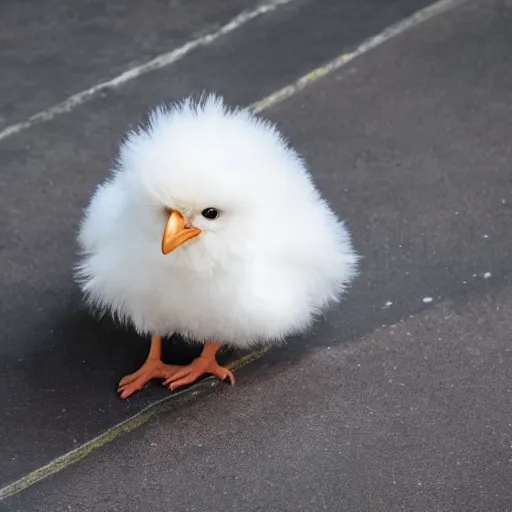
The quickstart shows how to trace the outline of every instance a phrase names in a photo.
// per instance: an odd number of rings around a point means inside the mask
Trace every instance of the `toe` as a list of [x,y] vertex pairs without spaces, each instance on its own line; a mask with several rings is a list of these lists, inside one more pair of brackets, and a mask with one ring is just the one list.
[[163,384],[164,386],[168,386],[174,382],[183,378],[190,374],[190,369],[188,368],[184,368],[180,370],[179,370],[165,380]]
[[231,384],[232,385],[234,385],[236,381],[234,376],[232,372],[228,370],[228,374],[227,377],[228,377]]
[[235,383],[235,378],[232,372],[226,368],[222,367],[220,367],[220,365],[215,374],[221,381],[225,381],[227,377],[232,385],[236,384]]
[[119,391],[121,399],[125,399],[127,398],[137,391],[139,389],[131,384],[128,384],[118,389],[118,393]]
[[173,380],[168,387],[172,391],[173,391],[183,386],[191,383],[195,381],[198,377],[195,377],[190,374],[188,375],[183,377],[177,380]]
[[120,380],[119,385],[119,386],[123,386],[132,382],[136,380],[138,376],[138,372],[135,372],[135,373],[127,375]]
[[191,364],[187,366],[181,366],[183,367],[178,366],[174,367],[174,371],[169,375],[167,377],[164,382],[164,386],[168,386],[174,382],[176,382],[181,379],[188,377],[192,380],[196,379],[201,375],[201,371],[197,371]]
[[122,399],[126,398],[136,392],[143,388],[144,386],[149,380],[143,377],[140,377],[136,379],[123,385],[119,386],[118,391]]

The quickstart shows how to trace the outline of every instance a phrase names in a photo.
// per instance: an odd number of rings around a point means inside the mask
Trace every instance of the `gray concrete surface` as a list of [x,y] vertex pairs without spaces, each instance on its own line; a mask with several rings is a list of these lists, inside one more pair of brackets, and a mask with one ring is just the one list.
[[[296,0],[267,16],[256,19],[210,46],[199,49],[170,67],[142,77],[114,91],[107,91],[71,112],[0,142],[0,233],[0,309],[0,390],[0,405],[5,412],[0,431],[0,452],[3,462],[0,478],[1,487],[76,447],[167,395],[168,390],[156,384],[124,403],[115,394],[118,379],[139,367],[147,352],[148,342],[113,326],[109,320],[99,323],[84,309],[78,290],[71,277],[75,256],[75,236],[81,213],[95,185],[104,179],[123,134],[157,104],[206,88],[223,92],[230,101],[248,105],[367,38],[426,4],[425,0],[387,2],[354,0],[341,4],[336,0],[324,0],[319,7],[315,1]],[[96,4],[85,1],[80,9],[75,8],[71,22],[60,29],[69,45],[58,44],[61,60],[87,44],[76,24],[92,29],[85,12],[91,12]],[[17,73],[8,73],[4,80],[9,84],[10,104],[23,106],[31,97],[30,83],[16,84]],[[72,87],[74,91],[107,73],[100,65],[86,84],[69,69],[70,86],[53,92],[52,100],[62,101]],[[186,350],[179,340],[166,344],[167,358],[178,363],[192,358],[198,347]],[[111,67],[114,73],[124,61],[123,54],[115,51],[121,43],[105,30],[101,35],[108,62],[118,54],[121,63]],[[211,9],[199,1],[194,10],[183,9],[201,23],[202,32],[210,25]],[[37,72],[26,46],[26,33],[18,25],[19,57],[28,60],[24,73]],[[155,18],[155,31],[161,26],[161,7],[149,2],[144,16]],[[116,27],[134,24],[132,9],[130,16],[115,12]],[[58,64],[47,63],[49,77],[62,72]],[[47,104],[35,98],[28,108],[31,112]],[[43,38],[40,52],[57,50]],[[147,55],[139,48],[133,55],[138,61]],[[69,9],[61,3],[56,18]],[[25,16],[38,16],[38,11],[28,9]],[[175,40],[170,34],[166,39],[171,49]],[[106,24],[99,13],[94,23]],[[40,29],[50,37],[43,22]],[[94,48],[90,52],[92,61],[96,60]]]
[[0,86],[0,129],[10,123],[21,121],[40,110],[47,108],[73,94],[119,74],[129,67],[143,62],[181,45],[226,23],[244,9],[251,9],[258,5],[258,0],[224,0],[215,2],[200,0],[192,3],[179,0],[162,1],[126,2],[118,0],[83,0],[71,3],[60,0],[28,1],[5,0],[0,5],[0,63],[2,71]]
[[446,302],[392,327],[380,328],[354,342],[321,349],[293,364],[280,361],[267,365],[262,362],[244,372],[236,390],[227,389],[174,414],[166,416],[98,451],[89,459],[7,501],[12,511],[64,512],[73,511],[137,511],[238,512],[273,511],[286,512],[319,511],[510,511],[511,447],[510,408],[512,404],[511,381],[512,350],[510,344],[512,295],[510,289],[494,298],[477,297],[459,311]]
[[[290,511],[512,511],[511,333],[512,285],[510,269],[511,254],[512,186],[510,128],[512,97],[511,8],[505,3],[475,0],[424,24],[383,45],[265,113],[280,124],[307,159],[321,188],[352,229],[357,247],[364,256],[363,271],[346,302],[305,338],[293,341],[239,372],[237,387],[219,390],[106,445],[84,460],[2,502],[11,511]],[[49,432],[91,432],[90,424],[104,427],[94,409],[102,398],[108,407],[116,407],[105,388],[95,388],[136,359],[136,350],[118,355],[127,339],[107,325],[99,327],[72,309],[79,305],[60,268],[71,259],[71,246],[64,245],[62,260],[53,263],[60,229],[53,223],[47,249],[39,261],[41,269],[53,269],[49,276],[39,271],[33,294],[61,283],[62,301],[53,300],[50,318],[42,314],[34,326],[52,325],[67,312],[71,319],[61,324],[58,342],[38,348],[35,340],[19,347],[8,345],[7,355],[48,363],[46,348],[69,355],[69,338],[80,341],[72,350],[75,355],[97,337],[84,362],[93,389],[74,379],[75,364],[64,368],[56,397],[44,388],[39,407],[35,401],[16,412],[16,401],[38,381],[30,366],[10,376],[12,428],[35,428],[26,438],[30,450],[37,435],[45,440],[33,449],[40,461],[51,445],[40,404],[79,403],[89,417],[75,413],[75,423],[50,421]],[[54,189],[42,186],[59,175],[59,209],[46,211],[43,220],[62,214],[66,226],[61,228],[65,240],[71,235],[74,203],[82,201],[80,194],[103,172],[100,164],[113,142],[105,134],[129,121],[124,101],[141,109],[147,99],[135,102],[136,83],[125,92],[93,103],[11,142],[8,170],[13,174],[41,158],[43,174],[28,176],[24,182],[55,200]],[[88,155],[72,143],[80,126],[86,143],[98,152],[87,173],[77,171]],[[107,335],[114,337],[113,348],[103,349],[109,363],[95,368],[89,363]],[[21,266],[34,262],[11,260],[12,285],[28,287]],[[10,312],[30,309],[28,290]],[[17,214],[21,221],[37,210],[36,201]],[[23,434],[4,439],[19,451]],[[16,243],[11,204],[10,244]],[[20,182],[9,191],[27,196]],[[61,383],[79,385],[76,395]],[[63,167],[75,170],[70,176],[62,174]]]

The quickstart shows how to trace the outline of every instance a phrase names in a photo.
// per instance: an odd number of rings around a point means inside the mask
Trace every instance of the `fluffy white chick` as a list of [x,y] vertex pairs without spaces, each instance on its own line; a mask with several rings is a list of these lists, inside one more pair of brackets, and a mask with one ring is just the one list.
[[[357,258],[346,229],[317,191],[303,161],[271,123],[252,114],[249,110],[228,108],[220,96],[210,95],[196,101],[190,99],[152,112],[147,125],[129,133],[122,145],[112,175],[96,190],[88,207],[78,236],[82,254],[77,270],[77,278],[89,304],[97,310],[132,324],[140,334],[152,336],[149,357],[138,371],[123,378],[118,386],[121,397],[126,398],[153,378],[161,378],[171,390],[192,382],[206,372],[235,381],[230,371],[218,365],[214,356],[222,343],[244,348],[260,343],[277,343],[308,328],[316,316],[332,302],[337,302],[356,272]],[[187,339],[205,343],[202,355],[187,366],[166,365],[161,360],[162,337],[178,333]]]

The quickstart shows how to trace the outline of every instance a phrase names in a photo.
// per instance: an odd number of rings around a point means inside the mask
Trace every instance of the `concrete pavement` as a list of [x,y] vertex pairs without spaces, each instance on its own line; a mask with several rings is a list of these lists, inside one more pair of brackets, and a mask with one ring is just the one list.
[[[511,42],[508,6],[476,0],[429,21],[388,42],[264,113],[279,123],[308,160],[319,185],[351,227],[359,251],[365,256],[362,273],[346,302],[303,340],[295,340],[240,371],[237,388],[222,390],[163,416],[99,449],[81,461],[3,501],[11,510],[291,510],[505,510],[510,502],[510,346],[512,173],[510,169]],[[134,118],[125,105],[140,113],[163,92],[165,69],[160,80],[148,75],[43,126],[36,127],[1,144],[7,172],[1,179],[6,228],[7,279],[6,332],[2,355],[7,424],[2,430],[6,480],[14,478],[91,437],[163,396],[164,391],[152,386],[126,405],[117,401],[110,382],[140,359],[145,344],[105,322],[98,326],[79,309],[79,298],[65,274],[74,254],[70,243],[79,213],[75,208],[103,172],[118,133]],[[302,20],[310,3],[304,1],[278,17],[258,21],[279,27],[289,19]],[[251,89],[238,80],[224,85],[233,99],[248,103]],[[233,40],[227,66],[254,46],[248,29],[246,47]],[[26,227],[23,235],[44,241],[44,250],[26,250],[19,225]],[[329,41],[323,55],[341,54],[346,43]],[[323,25],[335,27],[333,12],[326,9]],[[27,223],[48,199],[39,223]],[[272,73],[274,88],[287,77]],[[37,312],[23,323],[25,310]],[[300,70],[300,50],[293,53]]]
[[[319,8],[314,1],[294,0],[191,52],[172,65],[125,83],[119,88],[103,90],[69,112],[0,140],[0,183],[1,281],[0,382],[4,426],[0,431],[3,465],[0,482],[3,487],[71,451],[168,395],[168,391],[155,384],[127,402],[120,402],[115,392],[119,377],[136,369],[147,354],[148,342],[115,327],[110,321],[98,322],[84,309],[78,290],[71,277],[76,252],[75,236],[81,213],[95,185],[105,177],[122,136],[155,105],[207,88],[223,92],[230,101],[243,104],[254,102],[358,43],[427,3],[423,1],[344,3],[328,0]],[[100,3],[85,2],[71,12],[63,2],[55,11],[56,21],[67,13],[55,35],[45,23],[32,20],[33,34],[42,43],[39,54],[27,49],[26,19],[41,18],[40,7],[15,4],[0,19],[18,21],[18,32],[11,25],[0,33],[18,35],[17,69],[8,63],[3,68],[12,71],[1,76],[9,90],[9,105],[22,105],[24,115],[34,115],[52,105],[33,96],[30,83],[19,79],[43,66],[49,76],[62,76],[68,58],[87,47],[90,32],[101,34],[102,44],[89,50],[91,62],[107,60],[109,67],[94,66],[95,72],[85,82],[69,69],[69,86],[53,91],[51,101],[64,102],[69,92],[78,93],[97,81],[111,79],[126,62],[122,39],[110,34],[106,27],[132,27],[140,13],[113,3],[102,16]],[[213,16],[206,3],[191,11],[179,5],[168,5],[169,18],[164,24],[160,6],[150,3],[144,16],[155,18],[155,31],[164,31],[157,37],[168,42],[170,51],[204,34],[217,33],[237,8],[258,8],[252,5],[228,3]],[[175,340],[166,344],[167,356],[177,362],[189,360],[198,351]],[[137,66],[163,49],[159,42],[150,54],[136,43],[131,57]],[[21,113],[7,117],[10,126],[22,119]],[[183,20],[179,34],[173,22],[176,16]],[[43,78],[37,79],[44,91],[50,90]],[[46,53],[58,52],[59,59],[50,59]],[[51,41],[60,36],[57,47]],[[120,63],[112,64],[117,55]]]

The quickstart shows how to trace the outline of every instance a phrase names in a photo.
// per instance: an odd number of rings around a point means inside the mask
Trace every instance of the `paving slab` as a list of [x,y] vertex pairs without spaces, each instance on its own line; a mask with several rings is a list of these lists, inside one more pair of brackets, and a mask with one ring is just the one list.
[[[330,313],[307,338],[293,340],[240,372],[236,389],[224,389],[177,411],[153,419],[151,423],[99,449],[89,457],[3,502],[12,511],[119,511],[129,510],[248,511],[267,510],[290,511],[468,511],[507,510],[512,502],[511,427],[511,381],[512,233],[512,188],[510,130],[512,95],[512,38],[502,4],[475,0],[399,36],[266,112],[280,123],[308,160],[319,185],[352,230],[358,250],[364,255],[363,272],[340,309]],[[70,351],[69,338],[80,336],[77,348],[108,346],[108,365],[101,362],[78,375],[68,366],[68,382],[76,383],[78,391],[60,388],[72,405],[83,395],[91,424],[99,421],[93,405],[102,397],[108,410],[116,404],[105,391],[91,392],[133,358],[126,334],[117,334],[110,325],[97,326],[78,310],[78,299],[65,284],[63,305],[53,306],[53,324],[66,311],[77,310],[63,326],[53,352]],[[17,428],[33,425],[44,435],[44,418],[35,405]],[[101,147],[102,132],[91,134],[90,110],[75,115],[96,147]],[[64,133],[67,119],[46,136],[56,143],[55,155],[71,159],[58,135]],[[43,386],[40,401],[56,409],[64,401]],[[68,192],[78,185],[75,173],[61,190]],[[23,384],[38,380],[25,372]]]
[[95,452],[93,456],[5,501],[11,512],[135,512],[176,510],[186,512],[245,512],[268,511],[291,512],[342,511],[393,512],[413,510],[420,512],[510,511],[512,470],[510,409],[512,405],[512,349],[510,345],[512,286],[493,297],[475,295],[460,309],[445,301],[396,325],[380,328],[352,343],[323,347],[294,363],[268,358],[247,368],[235,391],[225,388],[216,395],[169,414]]
[[224,25],[244,10],[253,10],[261,3],[257,0],[226,0],[218,1],[200,0],[192,3],[179,0],[164,2],[157,0],[147,0],[143,2],[124,2],[120,0],[79,1],[71,3],[60,0],[49,0],[44,2],[7,0],[0,4],[0,66],[2,73],[0,88],[0,129],[9,124],[20,121],[80,91],[117,75],[127,68],[144,62]]
[[[161,386],[153,385],[124,403],[118,399],[115,390],[119,377],[137,368],[145,358],[148,342],[114,326],[108,319],[98,323],[83,307],[79,293],[71,278],[76,248],[74,239],[80,216],[96,183],[103,180],[123,134],[154,105],[204,88],[221,90],[230,101],[248,105],[342,52],[351,50],[356,44],[429,2],[417,0],[387,2],[326,0],[320,4],[312,1],[297,0],[229,35],[193,53],[173,67],[149,74],[115,91],[107,91],[69,113],[0,141],[0,148],[0,233],[0,305],[2,322],[0,328],[0,405],[3,412],[0,431],[0,486],[7,485],[100,434],[169,395]],[[104,21],[97,3],[83,2],[67,25],[60,12],[69,13],[68,7],[60,3],[54,21],[63,24],[62,33],[56,31],[59,52],[68,49],[70,55],[88,43],[81,38],[89,35],[86,28],[113,23],[115,8]],[[8,28],[12,44],[20,39],[19,59],[31,52],[25,48],[25,21],[30,13],[39,18],[39,7],[27,3],[18,23]],[[25,114],[62,98],[62,94],[89,85],[69,67],[70,87],[49,98],[33,100]],[[33,95],[32,83],[22,80],[18,89],[12,75],[6,76],[11,96],[7,103],[21,105]],[[185,348],[178,339],[166,344],[165,357],[178,363],[190,360],[200,348]],[[107,66],[95,66],[94,79],[102,76],[107,68],[117,72],[126,61],[126,53],[113,51],[106,56]],[[203,5],[183,27],[186,33],[210,23],[210,8]],[[145,16],[155,17],[155,31],[161,30],[161,41],[166,41],[166,28],[160,24],[161,8],[149,1]],[[50,47],[51,31],[31,20],[43,48]],[[128,7],[119,22],[129,34],[134,13]],[[119,38],[113,27],[112,48],[122,46],[125,36]],[[142,34],[137,33],[133,55],[140,59],[147,54],[135,51]],[[80,43],[65,45],[68,36],[75,33]],[[94,22],[81,24],[97,6]],[[91,46],[91,60],[102,60]],[[20,3],[10,15],[15,22]],[[165,43],[161,42],[154,47],[159,51]],[[48,70],[57,68],[49,62]]]

